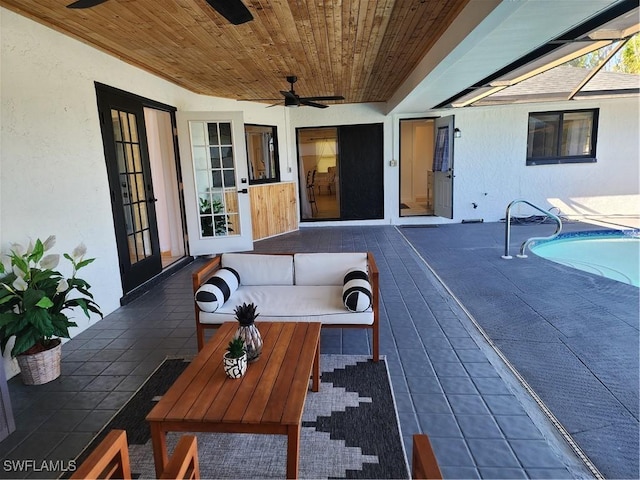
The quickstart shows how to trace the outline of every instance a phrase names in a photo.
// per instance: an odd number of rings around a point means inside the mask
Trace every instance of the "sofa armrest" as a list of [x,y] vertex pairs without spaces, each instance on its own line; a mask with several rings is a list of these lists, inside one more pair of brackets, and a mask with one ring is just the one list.
[[374,317],[372,331],[373,340],[372,343],[372,357],[374,362],[378,361],[380,353],[379,348],[379,271],[372,252],[367,252],[367,263],[368,273],[372,291],[372,308]]
[[214,274],[218,270],[221,268],[221,255],[217,255],[208,261],[201,267],[197,271],[192,274],[192,278],[193,294],[195,295],[200,286]]

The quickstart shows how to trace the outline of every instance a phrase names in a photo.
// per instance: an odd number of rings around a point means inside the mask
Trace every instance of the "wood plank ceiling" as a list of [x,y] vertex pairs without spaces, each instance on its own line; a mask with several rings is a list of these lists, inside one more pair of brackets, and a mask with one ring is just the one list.
[[110,0],[93,8],[80,10],[64,8],[73,0],[0,0],[2,6],[75,38],[196,93],[235,99],[281,99],[279,90],[289,90],[286,75],[297,75],[296,93],[303,96],[343,95],[346,103],[383,102],[388,100],[470,0],[243,0],[255,19],[239,26],[231,25],[203,0]]

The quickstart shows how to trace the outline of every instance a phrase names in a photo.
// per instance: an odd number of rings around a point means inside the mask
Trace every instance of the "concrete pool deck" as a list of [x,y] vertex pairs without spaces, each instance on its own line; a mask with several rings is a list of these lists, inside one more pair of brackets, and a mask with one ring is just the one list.
[[[495,345],[522,376],[605,477],[610,478],[638,478],[639,341],[638,288],[557,264],[531,254],[525,259],[501,259],[504,247],[504,223],[482,223],[398,228],[403,235],[468,312]],[[511,252],[516,253],[521,242],[530,237],[547,235],[553,232],[553,224],[512,225]],[[564,224],[564,232],[598,229],[602,227],[575,222]]]

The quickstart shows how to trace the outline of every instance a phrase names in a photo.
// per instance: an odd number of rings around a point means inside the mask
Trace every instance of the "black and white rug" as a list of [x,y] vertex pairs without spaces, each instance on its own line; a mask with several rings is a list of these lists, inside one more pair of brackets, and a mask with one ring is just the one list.
[[[408,467],[385,360],[375,363],[364,356],[338,355],[321,355],[321,383],[319,392],[308,392],[304,410],[300,446],[299,478],[374,478],[383,479],[408,478]],[[201,478],[284,478],[286,469],[286,437],[281,435],[197,433]],[[159,397],[167,390],[188,364],[186,359],[169,359],[164,362],[125,406],[118,413],[85,451],[90,452],[110,429],[126,429],[128,438],[132,473],[139,478],[154,478],[155,474],[149,429],[145,417]],[[168,434],[167,441],[170,453],[181,434]],[[82,462],[85,453],[77,460]]]

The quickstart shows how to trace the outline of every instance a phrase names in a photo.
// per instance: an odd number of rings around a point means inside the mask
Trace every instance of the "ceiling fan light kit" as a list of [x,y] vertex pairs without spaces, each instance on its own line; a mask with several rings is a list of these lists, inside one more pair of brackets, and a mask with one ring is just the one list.
[[[206,0],[209,5],[233,25],[239,25],[247,22],[253,20],[253,16],[241,0]],[[67,8],[76,9],[85,9],[94,7],[108,1],[106,0],[78,0],[66,6]]]

